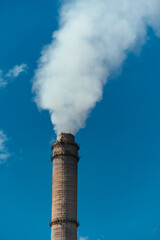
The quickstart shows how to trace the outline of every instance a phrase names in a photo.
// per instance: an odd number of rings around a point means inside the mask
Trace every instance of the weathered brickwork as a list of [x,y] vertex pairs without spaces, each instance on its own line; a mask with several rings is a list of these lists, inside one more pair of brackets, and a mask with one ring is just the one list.
[[63,133],[57,136],[57,142],[52,146],[53,152],[52,160],[53,162],[53,172],[52,195],[52,220],[50,224],[51,226],[51,240],[77,240],[77,229],[78,225],[77,218],[77,167],[79,158],[78,157],[78,152],[79,148],[77,144],[75,143],[73,135]]

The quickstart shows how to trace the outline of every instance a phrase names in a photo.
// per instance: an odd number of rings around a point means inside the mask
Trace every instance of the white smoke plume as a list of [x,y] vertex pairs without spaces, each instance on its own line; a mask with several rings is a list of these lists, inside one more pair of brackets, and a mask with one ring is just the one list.
[[81,128],[85,127],[85,122],[90,112],[94,107],[96,103],[102,99],[102,93],[103,87],[111,75],[117,68],[121,67],[129,52],[133,50],[137,46],[144,44],[149,26],[154,29],[156,36],[160,36],[160,0],[71,0],[64,3],[60,13],[59,30],[53,33],[52,43],[44,47],[43,51],[38,63],[38,67],[35,73],[33,87],[36,97],[36,102],[39,108],[49,110],[56,133],[65,132],[70,132],[74,134]]

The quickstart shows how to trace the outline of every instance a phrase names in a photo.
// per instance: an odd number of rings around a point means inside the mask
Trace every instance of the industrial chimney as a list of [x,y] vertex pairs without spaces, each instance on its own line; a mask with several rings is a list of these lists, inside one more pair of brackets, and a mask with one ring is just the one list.
[[53,144],[52,148],[53,152],[52,158],[53,164],[53,171],[52,194],[52,221],[50,222],[51,230],[51,240],[77,240],[77,229],[78,225],[77,218],[77,165],[79,159],[78,154],[79,146],[75,142],[74,135],[66,133],[62,133],[57,136],[57,141]]

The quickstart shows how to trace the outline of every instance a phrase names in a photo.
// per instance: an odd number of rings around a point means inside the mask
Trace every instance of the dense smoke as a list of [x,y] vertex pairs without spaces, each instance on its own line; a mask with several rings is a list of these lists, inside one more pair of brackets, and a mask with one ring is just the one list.
[[66,2],[62,8],[60,13],[59,30],[53,33],[53,39],[50,45],[45,46],[42,52],[42,56],[39,60],[34,80],[33,89],[36,95],[36,103],[40,108],[49,110],[56,133],[65,132],[70,132],[74,134],[81,128],[85,126],[85,122],[90,112],[94,107],[96,103],[102,99],[102,91],[105,84],[113,71],[120,67],[130,51],[134,50],[136,46],[139,46],[145,43],[148,27],[152,27],[158,37],[160,34],[160,0],[72,0]]

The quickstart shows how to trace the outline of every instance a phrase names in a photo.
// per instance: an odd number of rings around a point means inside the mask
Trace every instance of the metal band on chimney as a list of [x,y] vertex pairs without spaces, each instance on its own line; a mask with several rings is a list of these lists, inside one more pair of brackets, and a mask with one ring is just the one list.
[[53,161],[53,160],[64,156],[69,157],[73,157],[77,159],[77,163],[79,161],[79,157],[75,155],[71,154],[58,154],[51,156],[51,161]]
[[77,149],[78,151],[80,148],[78,144],[73,142],[68,142],[61,141],[54,143],[51,147],[52,151],[56,145],[57,146],[62,145],[62,146],[69,145],[75,146]]
[[76,225],[78,228],[80,224],[78,224],[80,223],[75,220],[71,219],[67,219],[59,218],[60,219],[51,220],[53,221],[49,222],[50,227],[53,227],[51,226],[65,223],[70,223]]

